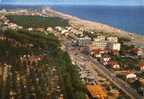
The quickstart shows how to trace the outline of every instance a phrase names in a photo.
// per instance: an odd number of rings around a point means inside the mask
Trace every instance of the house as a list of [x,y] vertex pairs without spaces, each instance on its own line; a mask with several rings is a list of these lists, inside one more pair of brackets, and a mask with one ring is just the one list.
[[23,27],[21,26],[17,26],[18,29],[23,29]]
[[58,26],[56,26],[55,29],[60,32],[62,31],[62,27]]
[[113,69],[119,69],[120,67],[120,66],[117,61],[110,61],[110,65],[111,65]]
[[99,58],[103,56],[101,55],[105,53],[104,50],[98,49],[92,49],[90,54],[94,57]]
[[144,55],[143,50],[141,49],[139,49],[137,53],[138,56],[140,56]]
[[53,30],[53,28],[52,27],[48,27],[46,30],[49,32],[52,32]]
[[32,28],[28,28],[28,31],[32,31],[34,29]]
[[140,70],[144,70],[144,61],[142,62],[140,62],[139,65]]
[[0,40],[6,40],[7,38],[5,36],[1,35],[0,38]]
[[133,79],[137,78],[137,75],[133,73],[130,73],[126,75],[126,78],[129,79]]
[[44,32],[46,30],[43,28],[36,28],[35,30],[38,32]]
[[104,55],[106,56],[103,56],[103,61],[105,62],[109,62],[111,59],[112,58],[108,55]]
[[111,59],[111,57],[107,55],[106,55],[104,56],[103,56],[101,61],[103,64],[104,65],[108,65]]
[[8,28],[13,29],[17,29],[17,24],[13,23],[9,23],[8,26]]
[[33,63],[37,63],[43,59],[45,57],[41,56],[29,55],[22,55],[24,56],[20,57],[20,60],[22,64],[26,63],[28,65],[32,65]]

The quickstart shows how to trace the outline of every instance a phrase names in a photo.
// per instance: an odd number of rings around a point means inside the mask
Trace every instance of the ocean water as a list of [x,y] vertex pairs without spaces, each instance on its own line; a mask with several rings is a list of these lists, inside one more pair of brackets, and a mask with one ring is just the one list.
[[63,5],[59,6],[52,6],[52,8],[65,13],[76,16],[83,19],[94,21],[110,25],[117,28],[130,32],[134,32],[135,33],[144,35],[144,7],[140,6],[74,6]]
[[[57,5],[53,6],[49,6],[58,11],[59,11],[75,16],[79,17],[80,18],[88,20],[102,23],[107,24],[112,26],[129,32],[133,32],[135,33],[144,35],[144,6],[98,6],[78,5],[80,6],[72,5]],[[24,6],[6,5],[0,5],[0,9],[11,9],[24,8],[37,9],[42,7],[44,6]]]

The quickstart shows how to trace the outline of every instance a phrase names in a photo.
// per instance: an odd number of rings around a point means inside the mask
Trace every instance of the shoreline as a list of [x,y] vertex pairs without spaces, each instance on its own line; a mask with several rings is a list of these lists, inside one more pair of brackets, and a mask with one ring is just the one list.
[[99,32],[103,32],[109,34],[121,37],[129,38],[135,42],[137,43],[141,43],[141,45],[144,45],[144,35],[142,35],[135,33],[125,31],[121,29],[119,29],[115,27],[105,24],[97,22],[95,22],[88,20],[82,19],[75,16],[64,13],[56,10],[50,7],[46,7],[47,11],[49,11],[52,15],[53,16],[60,17],[69,21],[69,24],[73,27],[77,28],[81,28],[85,29]]

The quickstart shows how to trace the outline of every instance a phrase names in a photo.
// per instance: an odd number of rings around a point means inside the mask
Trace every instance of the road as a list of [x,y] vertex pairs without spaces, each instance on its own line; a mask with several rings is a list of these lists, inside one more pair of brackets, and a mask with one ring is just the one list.
[[[106,77],[108,79],[121,90],[132,99],[144,99],[144,98],[140,96],[137,92],[124,81],[114,75],[114,73],[113,73],[106,68],[96,60],[88,55],[83,55],[85,54],[79,53],[81,52],[74,47],[73,48],[71,44],[71,40],[67,39],[68,38],[63,37],[58,33],[55,32],[59,39],[60,38],[62,41],[63,39],[62,43],[65,48],[63,49],[66,51],[67,51],[71,58],[73,62],[78,63],[76,64],[80,64],[82,63],[86,65],[87,66],[92,69],[93,72],[94,70],[96,75],[98,71],[101,75],[102,75]],[[89,65],[86,63],[90,63]]]
[[[92,66],[88,68],[91,68],[96,71],[94,72],[96,73],[98,72],[104,76],[108,79],[115,85],[120,89],[127,95],[132,99],[143,99],[136,91],[136,90],[131,87],[124,81],[114,75],[114,73],[113,73],[106,68],[96,60],[93,58],[87,55],[85,55],[81,53],[80,52],[80,51],[74,48],[71,49],[70,46],[71,48],[70,44],[66,44],[65,42],[66,50],[69,54],[72,59],[72,61],[76,61],[74,62],[78,64],[82,63],[82,60],[84,64],[88,66]],[[87,63],[89,63],[92,65],[87,65]]]

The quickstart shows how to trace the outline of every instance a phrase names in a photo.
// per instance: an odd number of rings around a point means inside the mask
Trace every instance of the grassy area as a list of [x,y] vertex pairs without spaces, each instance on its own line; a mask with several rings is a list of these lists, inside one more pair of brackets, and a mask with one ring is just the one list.
[[[50,72],[51,69],[48,70],[49,67],[51,67],[55,66],[58,72],[58,77],[59,75],[60,82],[59,82],[62,88],[62,93],[64,93],[64,95],[65,99],[85,99],[85,93],[83,84],[80,79],[77,66],[76,66],[72,64],[68,54],[60,49],[60,45],[59,42],[56,37],[52,34],[45,35],[44,33],[21,31],[8,30],[3,34],[8,38],[9,38],[13,39],[22,44],[31,44],[35,45],[31,48],[16,46],[14,46],[14,43],[9,43],[8,41],[4,41],[0,40],[0,62],[5,63],[11,64],[12,65],[12,69],[11,73],[12,77],[11,79],[11,76],[8,76],[9,80],[8,80],[5,93],[7,93],[8,94],[11,88],[11,84],[15,84],[12,86],[13,90],[17,90],[17,89],[21,90],[24,88],[17,88],[17,83],[18,83],[16,79],[17,74],[18,74],[22,75],[23,79],[26,78],[28,83],[29,92],[22,92],[22,95],[18,90],[18,97],[25,99],[25,97],[27,97],[32,98],[29,96],[35,92],[35,96],[39,99],[44,99],[45,96],[46,98],[47,91],[47,87],[45,86],[49,80],[50,79],[48,75],[51,71]],[[18,62],[18,57],[25,54],[29,54],[27,53],[31,53],[35,55],[43,55],[43,54],[47,56],[46,60],[45,60],[41,62],[37,65],[31,66],[35,69],[31,70],[31,76],[27,75],[25,67]],[[41,82],[39,83],[36,82],[36,77],[38,76]],[[3,93],[0,93],[1,97]],[[7,95],[7,99],[10,97],[8,96]],[[22,83],[24,82],[21,82],[22,86],[23,84]],[[37,72],[37,73],[34,72],[38,71]],[[47,86],[50,87],[52,86]],[[30,88],[33,87],[32,89]]]
[[31,16],[17,15],[10,15],[6,17],[10,20],[10,21],[15,23],[26,28],[31,27],[36,28],[40,28],[38,27],[42,28],[53,27],[58,26],[62,26],[63,27],[68,26],[68,21],[60,18],[58,17],[49,17],[35,16]]

